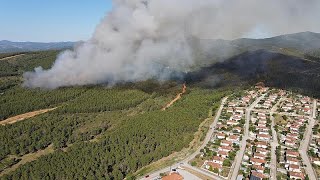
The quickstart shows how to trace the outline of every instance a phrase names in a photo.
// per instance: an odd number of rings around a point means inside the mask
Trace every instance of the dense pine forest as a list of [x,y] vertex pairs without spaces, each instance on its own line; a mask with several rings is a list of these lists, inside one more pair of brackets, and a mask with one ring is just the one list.
[[161,111],[162,107],[174,97],[181,89],[181,84],[174,82],[164,82],[160,83],[152,80],[144,82],[118,85],[110,89],[103,85],[95,86],[61,88],[54,90],[28,89],[21,87],[22,80],[21,76],[24,71],[29,70],[40,65],[49,68],[58,52],[53,51],[29,53],[0,61],[1,66],[1,93],[0,100],[1,104],[0,119],[4,120],[9,117],[45,108],[58,107],[54,110],[10,125],[0,126],[0,173],[20,161],[26,155],[40,151],[52,146],[54,151],[43,156],[31,162],[25,164],[2,176],[1,179],[122,179],[126,177],[130,178],[133,173],[147,165],[189,145],[201,122],[208,117],[209,111],[214,111],[219,105],[221,98],[231,92],[224,89],[213,90],[197,88],[196,86],[188,86],[188,90],[181,100],[165,111]]

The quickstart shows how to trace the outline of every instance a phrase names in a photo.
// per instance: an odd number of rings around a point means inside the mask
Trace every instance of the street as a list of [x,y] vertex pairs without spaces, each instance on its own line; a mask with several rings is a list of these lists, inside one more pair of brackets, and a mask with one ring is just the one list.
[[246,110],[246,120],[244,136],[242,139],[239,152],[238,152],[234,162],[235,164],[234,168],[232,171],[232,173],[231,180],[236,180],[236,179],[238,175],[238,171],[239,171],[243,156],[245,151],[246,145],[246,141],[249,137],[249,124],[251,116],[251,112],[253,108],[257,105],[260,100],[264,98],[266,94],[263,94],[263,95],[256,99]]
[[309,124],[308,124],[305,135],[302,141],[301,142],[299,149],[299,153],[300,153],[304,164],[306,165],[305,169],[310,179],[316,179],[316,175],[312,167],[312,165],[308,156],[307,153],[310,141],[312,134],[312,129],[315,123],[315,118],[314,120],[316,108],[316,100],[314,100],[313,105],[313,111],[311,115],[310,116]]
[[270,144],[271,144],[271,155],[270,172],[271,178],[272,180],[276,180],[277,170],[277,162],[276,151],[276,147],[279,146],[277,134],[274,128],[275,124],[275,120],[273,116],[274,112],[276,112],[277,107],[280,103],[282,100],[281,98],[273,107],[270,112],[270,118],[272,123],[271,126],[272,134],[272,138],[273,138]]

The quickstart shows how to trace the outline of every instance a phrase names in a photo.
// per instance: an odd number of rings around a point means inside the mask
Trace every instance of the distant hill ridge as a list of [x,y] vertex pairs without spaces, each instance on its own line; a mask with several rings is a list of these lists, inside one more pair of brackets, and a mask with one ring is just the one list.
[[253,47],[255,46],[260,48],[264,48],[274,46],[279,47],[292,48],[300,50],[304,50],[315,49],[320,48],[320,33],[308,32],[301,32],[299,33],[289,34],[277,36],[269,38],[261,39],[252,39],[244,38],[231,41],[232,44],[239,45],[247,47]]
[[[234,40],[210,39],[191,39],[190,43],[196,52],[200,48],[205,48],[200,50],[206,54],[209,52],[220,55],[222,59],[229,55],[230,51],[234,52],[251,49],[252,50],[262,49],[281,48],[290,48],[304,52],[315,49],[320,49],[320,33],[311,32],[307,31],[308,32],[302,32],[291,34],[282,35],[269,38],[259,39],[241,38]],[[80,42],[73,42],[69,41],[65,42],[50,42],[46,43],[40,42],[14,42],[6,40],[2,40],[0,43],[0,53],[20,52],[29,51],[53,50],[62,49],[73,48],[75,44]]]
[[55,50],[64,49],[73,48],[74,46],[77,42],[50,42],[46,43],[40,42],[14,42],[6,40],[2,40],[1,42],[0,40],[0,53],[22,52],[27,51],[36,51],[51,50]]

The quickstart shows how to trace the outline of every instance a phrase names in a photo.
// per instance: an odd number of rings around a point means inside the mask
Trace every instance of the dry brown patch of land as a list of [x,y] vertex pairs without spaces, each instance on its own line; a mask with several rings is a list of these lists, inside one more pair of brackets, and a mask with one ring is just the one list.
[[22,160],[12,166],[6,169],[0,173],[0,177],[9,173],[16,170],[18,167],[22,165],[35,160],[44,155],[46,155],[54,152],[54,149],[52,144],[43,150],[40,150],[34,153],[30,153],[22,156],[22,157],[19,158]]
[[57,108],[50,108],[48,109],[44,109],[31,112],[30,112],[23,114],[18,115],[13,117],[11,117],[2,121],[0,121],[0,125],[4,125],[11,124],[27,119],[35,116],[38,115],[51,111],[55,110]]
[[288,119],[284,119],[287,118],[288,118],[288,117],[284,115],[276,114],[275,117],[275,124],[279,126],[283,126],[287,124],[288,123]]

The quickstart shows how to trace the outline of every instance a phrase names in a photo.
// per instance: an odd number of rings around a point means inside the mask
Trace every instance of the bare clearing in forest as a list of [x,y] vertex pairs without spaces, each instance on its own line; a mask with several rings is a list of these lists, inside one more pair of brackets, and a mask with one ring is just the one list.
[[21,160],[18,163],[6,169],[0,173],[0,177],[11,172],[16,170],[16,169],[22,165],[35,160],[44,155],[46,155],[54,152],[54,149],[52,144],[46,148],[42,150],[37,151],[33,153],[26,154],[21,157],[20,156]]
[[35,116],[38,115],[51,111],[55,110],[56,108],[56,107],[54,108],[44,109],[31,112],[30,112],[23,114],[18,115],[13,117],[11,117],[2,121],[0,121],[0,125],[4,125],[11,124],[27,119]]
[[0,60],[6,60],[19,57],[22,56],[26,55],[24,54],[17,54],[19,55],[15,55],[2,58]]

